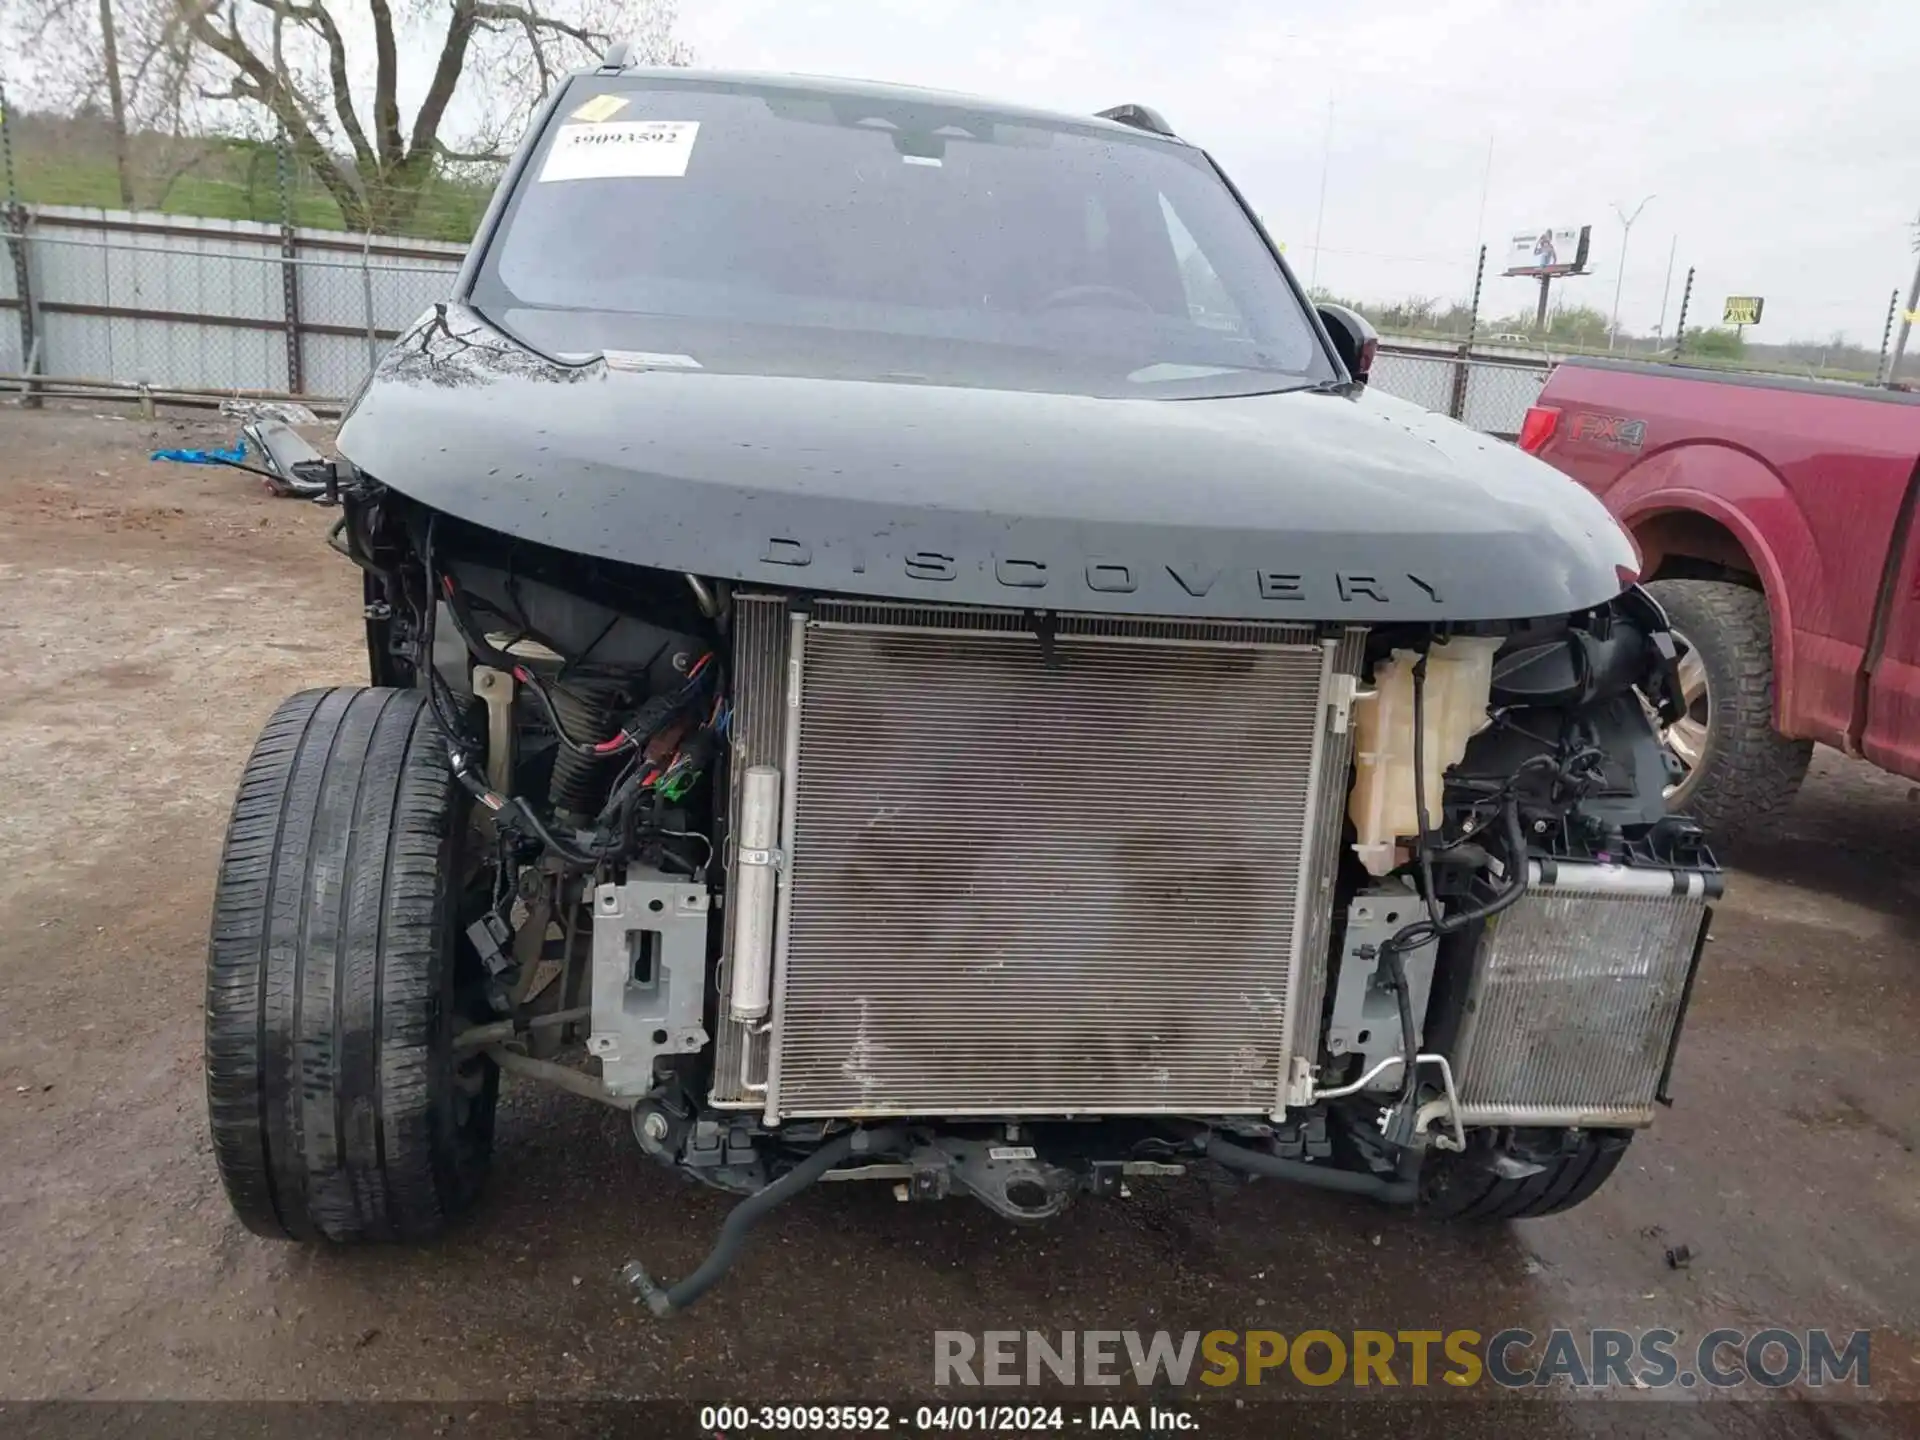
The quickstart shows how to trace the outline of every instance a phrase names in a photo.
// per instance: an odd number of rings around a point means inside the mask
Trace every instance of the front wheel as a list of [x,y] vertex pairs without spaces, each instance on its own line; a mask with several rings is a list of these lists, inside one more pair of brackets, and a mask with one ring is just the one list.
[[241,1220],[257,1234],[300,1240],[416,1240],[430,1237],[474,1198],[490,1152],[499,1072],[479,1056],[456,1064],[458,929],[454,899],[464,820],[438,729],[419,691],[345,687],[304,692],[285,701],[268,721],[242,774],[217,879],[207,972],[205,1065],[212,1144],[228,1198]]
[[1418,1188],[1421,1211],[1430,1218],[1461,1223],[1536,1218],[1569,1210],[1592,1196],[1614,1172],[1626,1152],[1632,1132],[1590,1131],[1582,1132],[1519,1132],[1497,1152],[1478,1134],[1466,1155],[1433,1152],[1423,1167]]

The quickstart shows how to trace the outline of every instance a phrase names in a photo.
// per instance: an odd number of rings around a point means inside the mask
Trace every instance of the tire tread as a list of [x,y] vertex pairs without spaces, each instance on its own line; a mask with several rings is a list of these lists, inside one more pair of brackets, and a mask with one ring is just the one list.
[[1478,1162],[1454,1156],[1436,1156],[1429,1162],[1433,1169],[1422,1184],[1422,1207],[1429,1217],[1450,1222],[1477,1223],[1538,1218],[1564,1212],[1591,1197],[1609,1179],[1625,1154],[1631,1137],[1609,1132],[1588,1133],[1577,1148],[1558,1157],[1539,1173],[1517,1178],[1504,1178]]
[[1721,581],[1681,579],[1652,582],[1647,588],[1660,601],[1675,626],[1700,648],[1708,673],[1714,710],[1701,782],[1682,807],[1715,834],[1732,840],[1748,829],[1766,825],[1794,799],[1809,766],[1814,742],[1782,737],[1774,727],[1776,688],[1771,622],[1766,596],[1759,590]]
[[234,1211],[252,1231],[283,1239],[348,1241],[428,1238],[473,1198],[489,1144],[497,1075],[483,1061],[475,1117],[464,1130],[454,1122],[450,1057],[454,787],[430,712],[417,691],[345,687],[303,692],[284,702],[266,724],[240,779],[217,884],[208,956],[206,1062],[209,1117],[216,1159]]

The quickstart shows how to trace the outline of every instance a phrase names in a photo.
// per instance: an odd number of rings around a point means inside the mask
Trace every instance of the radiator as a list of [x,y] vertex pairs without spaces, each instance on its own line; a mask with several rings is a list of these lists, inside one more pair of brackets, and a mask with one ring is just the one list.
[[1059,616],[1038,633],[1029,613],[824,601],[796,623],[779,597],[737,599],[733,771],[795,758],[785,789],[790,815],[770,1026],[721,1025],[712,1099],[721,1104],[763,1104],[770,1117],[1279,1113],[1314,1050],[1349,742],[1343,705],[1364,633],[1297,626]]
[[1521,901],[1491,921],[1469,984],[1468,1009],[1454,1057],[1464,1124],[1638,1126],[1650,1123],[1683,1011],[1718,876],[1681,871],[1678,894],[1670,871],[1635,872],[1606,866],[1561,864],[1552,878],[1537,878]]

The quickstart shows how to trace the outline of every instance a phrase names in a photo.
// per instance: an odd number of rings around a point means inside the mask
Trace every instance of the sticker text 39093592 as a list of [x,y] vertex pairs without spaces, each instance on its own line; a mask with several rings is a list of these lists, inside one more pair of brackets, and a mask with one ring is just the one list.
[[593,124],[564,124],[554,139],[538,178],[541,182],[612,178],[679,178],[685,175],[699,128],[699,122],[647,121],[619,121]]

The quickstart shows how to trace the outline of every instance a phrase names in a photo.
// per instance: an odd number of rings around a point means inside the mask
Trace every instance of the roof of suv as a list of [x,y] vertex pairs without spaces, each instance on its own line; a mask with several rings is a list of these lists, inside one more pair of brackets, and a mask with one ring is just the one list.
[[1093,115],[1056,111],[1014,104],[973,94],[915,87],[875,81],[788,73],[713,70],[676,67],[629,67],[616,71],[605,68],[578,72],[578,79],[638,79],[650,84],[749,87],[755,89],[779,89],[803,96],[837,96],[869,98],[894,104],[911,103],[950,109],[962,109],[1011,120],[1073,125],[1184,145],[1189,142],[1133,125]]

